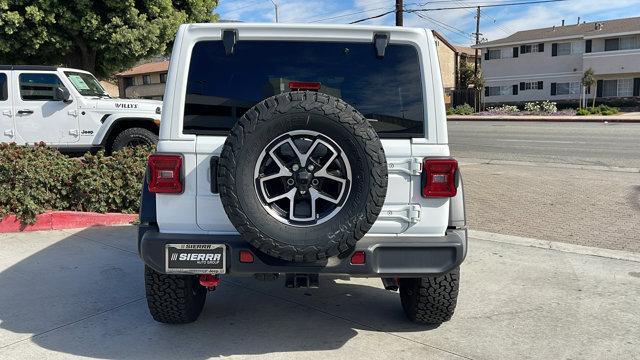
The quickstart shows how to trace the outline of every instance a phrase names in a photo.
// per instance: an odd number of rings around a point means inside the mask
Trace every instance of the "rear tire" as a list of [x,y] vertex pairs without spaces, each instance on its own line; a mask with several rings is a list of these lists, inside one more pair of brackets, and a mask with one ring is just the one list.
[[451,319],[456,307],[459,287],[459,282],[460,272],[459,267],[446,274],[434,277],[412,278],[403,278],[399,279],[400,294],[402,306],[407,317],[414,322],[423,324],[438,325]]
[[112,152],[120,150],[126,147],[143,146],[150,146],[155,145],[158,141],[158,135],[147,129],[136,127],[132,127],[124,130],[117,135],[113,141],[110,148]]
[[147,302],[149,310],[152,316],[156,321],[169,324],[181,324],[190,323],[196,320],[202,311],[206,297],[207,289],[199,284],[198,275],[172,275],[159,273],[145,265],[145,286]]

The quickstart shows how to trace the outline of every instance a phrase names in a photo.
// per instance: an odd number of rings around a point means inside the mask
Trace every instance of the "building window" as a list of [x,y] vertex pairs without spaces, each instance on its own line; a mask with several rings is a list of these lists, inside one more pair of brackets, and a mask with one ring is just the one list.
[[488,50],[488,59],[500,59],[501,57],[501,50],[497,49],[499,50]]
[[485,96],[496,96],[511,95],[512,93],[512,86],[490,86],[486,88]]
[[605,97],[616,97],[617,95],[617,80],[604,80],[602,83],[602,88],[603,86],[602,92],[602,96]]
[[167,81],[167,73],[161,73],[160,76],[160,83],[166,83]]
[[580,92],[580,84],[577,82],[570,82],[572,83],[566,82],[568,83],[557,83],[556,86],[556,95],[562,95],[579,94]]
[[619,46],[620,50],[635,49],[640,48],[640,36],[623,36],[625,37],[620,37]]
[[619,79],[618,81],[617,88],[618,92],[617,96],[620,97],[629,97],[633,96],[633,79],[629,78],[627,79]]
[[[532,45],[521,45],[520,49],[520,53],[522,54],[531,53],[532,51]],[[537,48],[537,45],[536,46]]]
[[619,50],[620,44],[620,39],[618,38],[613,38],[609,39],[605,39],[605,51],[615,51]]
[[566,55],[570,55],[571,53],[572,43],[568,42],[566,43],[558,43],[557,46],[557,55],[559,56]]
[[150,75],[143,75],[143,83],[144,85],[148,85],[151,84],[151,79]]
[[520,85],[521,90],[535,90],[542,89],[541,84],[542,86],[542,82],[535,81],[533,82],[525,82]]
[[124,80],[124,86],[126,87],[133,86],[134,84],[134,78],[132,77],[125,77]]

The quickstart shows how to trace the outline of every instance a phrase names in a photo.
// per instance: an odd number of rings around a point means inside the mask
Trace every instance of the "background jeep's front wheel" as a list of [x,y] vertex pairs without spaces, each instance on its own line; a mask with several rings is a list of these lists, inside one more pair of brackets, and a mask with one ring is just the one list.
[[175,275],[159,273],[145,265],[145,283],[146,297],[149,310],[154,320],[164,323],[173,324],[181,324],[193,322],[197,319],[202,311],[206,297],[207,289],[199,284],[198,275]]
[[416,278],[399,278],[399,285],[401,301],[404,312],[409,319],[415,322],[425,324],[438,325],[451,319],[456,307],[459,285],[460,272],[459,267],[446,274],[440,276]]
[[155,145],[158,141],[158,135],[149,130],[144,128],[135,127],[126,129],[119,133],[115,138],[111,146],[111,151],[117,151],[122,149],[126,147],[145,146],[150,146]]

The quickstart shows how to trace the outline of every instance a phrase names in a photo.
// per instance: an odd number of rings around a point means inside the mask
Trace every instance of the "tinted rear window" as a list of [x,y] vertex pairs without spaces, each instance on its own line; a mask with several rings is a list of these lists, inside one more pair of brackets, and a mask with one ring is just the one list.
[[376,58],[372,43],[299,42],[285,41],[241,41],[237,43],[234,55],[226,56],[222,41],[206,41],[197,43],[193,49],[189,71],[184,116],[184,132],[194,134],[226,134],[244,112],[263,99],[289,90],[290,81],[319,82],[321,86],[319,91],[341,98],[352,105],[368,118],[381,137],[424,137],[424,112],[419,60],[416,48],[410,45],[389,44],[383,59]]

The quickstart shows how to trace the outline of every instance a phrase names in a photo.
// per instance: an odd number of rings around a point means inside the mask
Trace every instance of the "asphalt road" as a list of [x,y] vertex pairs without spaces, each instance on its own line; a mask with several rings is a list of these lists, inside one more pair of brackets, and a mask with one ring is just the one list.
[[196,323],[180,326],[169,326],[154,322],[149,315],[144,295],[143,266],[137,255],[135,227],[126,226],[0,235],[0,355],[0,359],[59,359],[82,358],[123,359],[204,359],[218,357],[232,358],[303,359],[635,359],[640,353],[640,296],[639,262],[474,239],[470,239],[468,256],[461,269],[461,288],[456,312],[452,320],[437,328],[421,326],[408,322],[402,313],[398,293],[384,290],[379,278],[345,280],[321,278],[319,289],[285,289],[282,278],[272,282],[259,282],[249,278],[223,277],[220,288],[208,295],[203,314]]
[[571,123],[490,121],[484,122],[458,121],[450,121],[448,125],[451,153],[457,158],[557,163],[640,168],[640,124],[600,123]]

